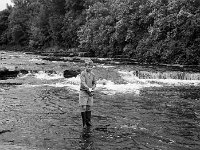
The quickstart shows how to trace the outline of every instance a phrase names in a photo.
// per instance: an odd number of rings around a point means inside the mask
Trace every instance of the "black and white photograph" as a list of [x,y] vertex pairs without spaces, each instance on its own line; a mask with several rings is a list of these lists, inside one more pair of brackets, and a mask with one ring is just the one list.
[[0,150],[200,150],[200,0],[0,0]]

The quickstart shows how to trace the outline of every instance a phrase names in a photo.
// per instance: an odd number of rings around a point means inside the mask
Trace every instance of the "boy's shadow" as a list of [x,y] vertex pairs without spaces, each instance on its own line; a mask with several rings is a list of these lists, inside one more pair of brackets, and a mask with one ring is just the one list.
[[93,139],[92,132],[90,128],[85,128],[87,129],[83,129],[83,130],[80,137],[81,141],[81,150],[87,150],[85,149],[89,150],[93,150],[94,149],[93,144]]

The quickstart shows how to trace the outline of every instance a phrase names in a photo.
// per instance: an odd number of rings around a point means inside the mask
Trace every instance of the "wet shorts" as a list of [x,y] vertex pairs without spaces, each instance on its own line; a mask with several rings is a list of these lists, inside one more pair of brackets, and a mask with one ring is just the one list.
[[80,89],[79,96],[79,105],[87,105],[92,106],[93,104],[93,97],[90,97],[85,91],[81,90]]

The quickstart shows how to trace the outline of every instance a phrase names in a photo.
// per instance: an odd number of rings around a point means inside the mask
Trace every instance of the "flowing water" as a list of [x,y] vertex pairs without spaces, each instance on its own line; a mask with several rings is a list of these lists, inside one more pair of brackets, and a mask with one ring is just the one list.
[[0,150],[64,150],[100,150],[200,150],[200,75],[197,71],[178,69],[175,70],[168,67],[146,66],[126,64],[115,61],[111,63],[103,64],[96,61],[94,71],[97,76],[97,86],[94,97],[94,106],[92,114],[92,119],[93,127],[87,130],[83,130],[78,104],[79,76],[67,79],[63,77],[63,70],[71,68],[78,68],[83,69],[83,65],[82,61],[74,61],[67,58],[58,59],[61,61],[51,60],[45,56],[36,55],[16,52],[6,52],[0,51],[1,65],[12,70],[16,67],[29,71],[25,74],[19,74],[18,77],[0,81]]

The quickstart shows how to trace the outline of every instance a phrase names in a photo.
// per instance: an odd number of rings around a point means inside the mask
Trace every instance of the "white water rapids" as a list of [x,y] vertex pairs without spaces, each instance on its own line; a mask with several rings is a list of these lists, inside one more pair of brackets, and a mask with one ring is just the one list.
[[[189,80],[169,79],[140,79],[134,75],[132,71],[124,71],[118,70],[118,72],[123,80],[126,81],[126,84],[117,84],[109,80],[104,79],[100,79],[97,81],[97,85],[96,90],[100,91],[106,94],[112,95],[118,93],[135,93],[136,95],[140,93],[140,89],[147,87],[153,87],[174,86],[185,86],[183,85],[192,86],[199,86],[200,84],[200,80]],[[51,74],[47,73],[43,71],[39,71],[39,72],[33,74],[31,73],[28,74],[20,77],[21,78],[26,78],[29,76],[31,76],[39,80],[47,81],[51,80],[55,80],[57,82],[52,83],[48,83],[36,85],[21,85],[28,87],[43,86],[64,87],[68,87],[76,92],[80,91],[79,90],[80,78],[79,74],[77,77],[68,78],[64,78],[62,73],[57,73],[55,72]]]

